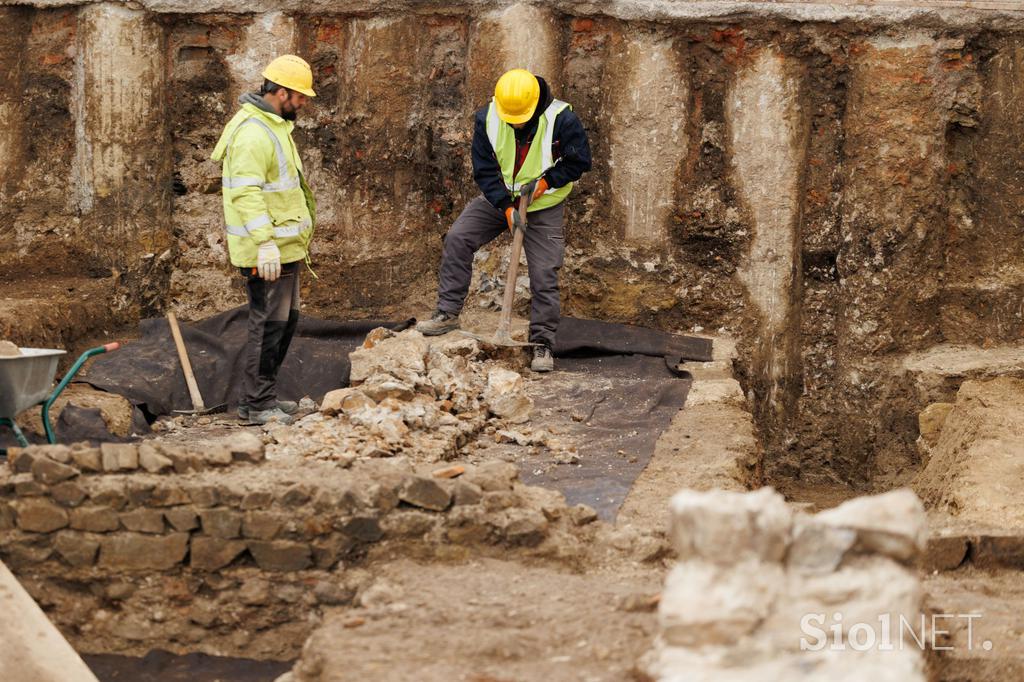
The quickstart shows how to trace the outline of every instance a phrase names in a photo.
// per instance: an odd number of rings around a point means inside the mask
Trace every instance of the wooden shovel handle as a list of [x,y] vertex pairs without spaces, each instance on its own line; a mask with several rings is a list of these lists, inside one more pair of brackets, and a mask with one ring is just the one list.
[[167,317],[183,371],[185,379],[193,405],[194,410],[198,412],[205,410],[205,405],[194,376],[193,372],[175,314],[171,312],[167,312]]

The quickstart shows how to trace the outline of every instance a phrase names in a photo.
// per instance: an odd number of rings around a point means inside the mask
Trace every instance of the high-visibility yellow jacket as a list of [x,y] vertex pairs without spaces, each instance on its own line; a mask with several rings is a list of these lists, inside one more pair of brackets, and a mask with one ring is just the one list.
[[302,174],[302,164],[291,136],[295,124],[250,103],[245,103],[225,128],[212,154],[212,159],[222,163],[222,195],[230,262],[237,267],[255,267],[257,259],[257,245],[273,238],[281,253],[282,264],[308,259],[308,249],[313,233],[315,217],[315,200]]

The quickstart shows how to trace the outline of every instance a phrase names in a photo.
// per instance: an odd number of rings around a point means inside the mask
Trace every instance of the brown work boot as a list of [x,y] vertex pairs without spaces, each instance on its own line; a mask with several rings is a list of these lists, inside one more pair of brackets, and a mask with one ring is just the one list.
[[419,322],[414,328],[425,336],[435,336],[444,334],[460,328],[459,316],[439,310],[433,314],[430,320]]

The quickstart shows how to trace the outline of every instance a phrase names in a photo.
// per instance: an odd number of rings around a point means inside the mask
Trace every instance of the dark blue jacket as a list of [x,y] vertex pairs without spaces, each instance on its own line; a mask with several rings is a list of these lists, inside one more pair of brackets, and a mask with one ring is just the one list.
[[[591,169],[592,159],[586,132],[581,122],[574,112],[567,108],[558,114],[555,120],[552,148],[555,164],[542,175],[553,189],[578,180],[583,174]],[[475,117],[475,127],[472,145],[472,158],[475,181],[488,201],[502,212],[514,203],[504,184],[499,164],[486,134],[486,120],[489,104],[477,111]],[[538,77],[540,88],[539,102],[533,116],[523,128],[515,130],[517,147],[531,144],[540,118],[553,99],[545,79]]]

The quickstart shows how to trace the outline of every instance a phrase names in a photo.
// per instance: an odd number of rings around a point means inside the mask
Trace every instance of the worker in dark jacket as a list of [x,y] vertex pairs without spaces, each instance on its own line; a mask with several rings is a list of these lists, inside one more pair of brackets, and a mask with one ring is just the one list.
[[519,68],[505,73],[497,82],[493,101],[476,113],[472,153],[475,180],[484,195],[469,202],[445,237],[437,309],[431,319],[416,326],[425,335],[440,335],[459,328],[459,317],[471,282],[473,254],[507,229],[513,230],[515,207],[521,188],[538,180],[529,206],[524,241],[532,296],[529,341],[536,344],[531,369],[541,372],[553,370],[552,350],[560,316],[559,272],[564,258],[564,201],[579,178],[591,168],[591,152],[584,127],[569,105],[553,97],[545,80],[525,70]]

